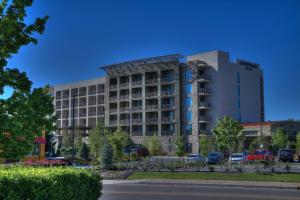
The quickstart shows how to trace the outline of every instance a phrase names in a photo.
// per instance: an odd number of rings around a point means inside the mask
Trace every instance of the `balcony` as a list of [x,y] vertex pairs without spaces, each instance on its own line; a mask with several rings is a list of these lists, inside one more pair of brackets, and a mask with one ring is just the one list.
[[198,81],[201,82],[207,82],[211,81],[211,77],[207,75],[199,75],[198,77]]
[[142,80],[138,80],[136,81],[132,81],[131,85],[134,87],[135,86],[141,86],[142,84]]
[[157,84],[158,80],[157,78],[153,79],[146,79],[145,82],[147,84]]
[[121,112],[129,111],[131,109],[128,107],[120,107],[119,111],[120,109],[120,113]]
[[175,119],[170,117],[162,117],[161,122],[164,123],[171,123],[175,121]]
[[161,107],[161,109],[167,110],[169,109],[173,109],[176,107],[172,104],[162,104]]
[[133,131],[132,134],[132,136],[143,136],[143,132],[141,131]]
[[132,111],[138,111],[143,110],[143,106],[132,106]]
[[158,122],[158,118],[156,117],[154,118],[146,118],[146,123],[157,123]]
[[133,124],[138,124],[143,122],[142,118],[133,118],[132,121]]
[[206,88],[198,88],[198,95],[204,95],[202,96],[210,95],[211,94],[211,90]]
[[118,85],[116,84],[112,85],[111,86],[110,84],[109,89],[117,89]]
[[162,78],[161,79],[161,83],[171,83],[175,80],[174,79],[173,77],[164,77]]
[[156,97],[157,96],[157,92],[146,92],[146,97]]
[[129,125],[129,119],[122,119],[121,121],[120,119],[120,124],[123,125]]
[[129,86],[129,82],[123,82],[125,83],[120,83],[120,88],[128,88]]
[[141,98],[142,97],[142,93],[135,93],[131,95],[133,99],[134,98]]
[[111,108],[109,111],[109,113],[115,113],[119,110],[116,108]]
[[203,123],[210,122],[211,121],[210,117],[204,116],[198,116],[198,119],[199,123]]
[[158,135],[158,131],[146,131],[146,136],[151,136]]
[[167,96],[174,95],[174,92],[172,91],[161,91],[161,96]]
[[109,125],[117,125],[117,120],[110,120],[109,123]]
[[109,97],[109,100],[112,101],[117,101],[118,99],[118,97],[117,96],[116,96]]
[[199,102],[198,104],[198,108],[201,109],[211,109],[211,104],[209,103],[203,102]]
[[120,100],[125,100],[129,99],[129,95],[120,95]]
[[144,109],[149,110],[157,110],[158,109],[158,105],[146,105],[146,108]]

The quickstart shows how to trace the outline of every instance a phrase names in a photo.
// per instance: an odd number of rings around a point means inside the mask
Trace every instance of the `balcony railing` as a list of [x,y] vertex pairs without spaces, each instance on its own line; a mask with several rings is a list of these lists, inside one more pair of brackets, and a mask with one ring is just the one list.
[[110,120],[109,123],[109,125],[117,125],[117,120]]
[[211,77],[207,75],[198,75],[198,81],[205,82],[211,81]]
[[169,78],[171,77],[164,77],[162,78],[161,79],[161,83],[170,83],[174,81],[174,78],[173,77]]
[[118,109],[116,108],[111,108],[109,111],[109,113],[114,113],[118,111]]
[[132,86],[137,86],[142,85],[142,80],[137,80],[139,81],[132,81],[132,85],[131,83]]
[[158,131],[146,131],[146,136],[151,136],[158,135]]
[[120,98],[121,100],[128,99],[129,99],[129,95],[121,95]]
[[132,111],[144,110],[143,109],[143,107],[141,106],[132,106]]
[[132,134],[132,136],[143,136],[143,132],[141,131],[133,131]]
[[111,85],[110,84],[109,89],[116,89],[117,88],[117,84],[113,84],[115,85]]
[[128,107],[120,107],[120,112],[129,111],[130,108]]
[[127,88],[129,86],[129,82],[124,82],[126,83],[120,83],[120,88]]
[[158,105],[146,105],[146,110],[157,110],[158,109]]
[[132,121],[132,123],[142,123],[143,119],[142,121],[142,118],[133,118]]
[[161,91],[161,96],[167,96],[175,94],[174,93],[174,91]]
[[149,123],[154,123],[158,122],[158,118],[146,118],[146,122]]
[[132,98],[138,98],[142,97],[142,93],[134,93],[133,95],[132,93]]
[[115,101],[119,98],[117,96],[113,96],[108,98],[110,99],[109,100],[111,101]]
[[201,122],[207,122],[211,121],[210,117],[204,116],[198,116],[198,121]]
[[174,105],[172,104],[162,104],[161,107],[161,109],[174,109]]
[[198,105],[199,108],[202,109],[207,109],[211,108],[211,104],[209,103],[203,102],[199,102]]
[[161,135],[165,136],[169,135],[173,135],[174,133],[174,131],[172,130],[168,130],[164,131],[165,130],[161,131]]
[[211,90],[206,88],[198,88],[198,94],[200,94],[207,95],[211,93]]
[[148,84],[155,84],[159,81],[158,80],[157,78],[153,79],[146,79],[145,83]]
[[129,123],[129,119],[122,119],[121,121],[120,119],[120,124],[123,125],[128,125]]
[[168,117],[162,117],[161,122],[165,123],[169,123],[174,122],[174,118]]
[[157,96],[157,92],[146,92],[146,97],[153,97]]

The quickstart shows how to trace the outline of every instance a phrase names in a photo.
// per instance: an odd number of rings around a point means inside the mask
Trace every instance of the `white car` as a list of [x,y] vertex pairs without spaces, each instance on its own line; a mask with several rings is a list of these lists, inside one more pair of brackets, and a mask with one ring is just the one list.
[[229,162],[234,163],[239,163],[237,164],[245,163],[246,161],[246,156],[242,153],[234,153],[230,156],[232,157],[229,157]]
[[186,160],[190,162],[204,162],[205,160],[206,159],[199,154],[193,153],[195,154],[189,154],[189,155]]

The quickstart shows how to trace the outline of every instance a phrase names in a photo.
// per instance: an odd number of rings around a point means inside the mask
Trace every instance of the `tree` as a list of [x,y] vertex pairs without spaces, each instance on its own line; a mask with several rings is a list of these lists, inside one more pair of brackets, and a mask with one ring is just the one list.
[[83,159],[88,160],[89,158],[89,151],[88,147],[86,143],[82,142],[82,143],[79,149],[79,157]]
[[176,141],[175,139],[175,144],[176,152],[175,150],[176,156],[184,156],[185,152],[185,142],[183,134],[182,136],[177,136]]
[[17,68],[7,68],[7,60],[17,53],[22,46],[32,43],[36,44],[37,40],[32,36],[37,33],[42,34],[45,28],[45,24],[49,16],[42,18],[37,18],[34,23],[28,25],[24,22],[26,15],[26,8],[32,6],[32,0],[11,0],[13,1],[3,0],[0,4],[0,94],[4,94],[4,87],[8,86],[14,89],[13,95],[6,100],[0,99],[0,157],[7,158],[20,158],[26,155],[32,149],[34,142],[34,137],[41,136],[43,129],[47,132],[54,130],[53,122],[56,120],[53,115],[54,110],[48,87],[31,90],[31,82],[27,77],[25,72],[20,72]]
[[80,157],[80,153],[78,152],[80,152],[80,148],[81,148],[83,142],[82,141],[82,135],[79,130],[76,130],[75,133],[75,142],[74,140],[75,146],[75,151],[77,156]]
[[288,138],[287,134],[285,134],[282,128],[277,128],[275,132],[272,139],[272,143],[274,148],[272,149],[276,152],[276,154],[279,149],[281,149],[286,148],[288,140]]
[[[216,126],[213,131],[215,135],[217,144],[220,148],[229,152],[229,157],[231,157],[232,149],[233,151],[233,146],[238,144],[238,136],[240,132],[243,128],[238,121],[235,120],[228,116],[224,116],[224,118],[222,119],[218,119],[217,122]],[[230,161],[230,171],[232,171],[232,166]]]
[[64,157],[68,159],[70,159],[72,156],[72,151],[73,143],[70,133],[66,130],[64,130],[63,133],[62,143],[61,152],[63,156]]
[[215,140],[214,136],[210,136],[203,135],[199,136],[199,140],[200,154],[203,156],[207,157],[209,152],[213,151],[215,147]]
[[105,136],[104,140],[103,145],[101,149],[101,153],[99,159],[101,166],[101,168],[106,169],[110,169],[112,165],[113,161],[113,149],[109,142],[107,138]]
[[155,156],[160,155],[162,154],[162,150],[161,143],[158,137],[158,136],[155,135],[151,137],[144,141],[144,146],[146,146],[149,151],[150,155]]
[[89,131],[89,140],[90,152],[90,156],[93,161],[97,161],[99,159],[100,153],[101,148],[102,148],[104,137],[106,135],[104,126],[101,124],[100,123],[97,127]]
[[296,140],[295,149],[298,153],[299,155],[300,153],[300,131],[298,131],[296,136]]
[[127,136],[125,135],[127,135],[124,131],[123,132],[119,126],[108,138],[111,145],[113,149],[113,157],[115,161],[122,159],[123,154],[124,142]]

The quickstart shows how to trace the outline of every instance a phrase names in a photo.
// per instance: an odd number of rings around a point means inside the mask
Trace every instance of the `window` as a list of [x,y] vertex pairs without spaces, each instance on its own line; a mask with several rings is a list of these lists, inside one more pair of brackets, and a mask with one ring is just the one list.
[[79,105],[80,107],[85,106],[86,106],[86,98],[84,97],[82,98],[80,98],[79,101]]
[[237,76],[237,83],[240,83],[240,73],[238,71]]
[[62,96],[61,91],[57,91],[55,97],[56,95],[56,99],[61,99],[61,94]]
[[186,85],[185,83],[185,95],[191,95],[192,93],[192,84],[191,83],[187,83]]
[[188,124],[186,125],[185,126],[185,134],[187,135],[191,135],[192,133],[192,124]]
[[190,97],[186,97],[185,100],[185,106],[188,107],[192,107],[192,98]]
[[187,69],[185,71],[185,81],[192,81],[192,74],[191,70]]
[[75,88],[71,90],[71,97],[73,97],[76,96],[74,97],[78,96],[78,88]]
[[91,96],[90,95],[88,104],[89,106],[92,105],[96,105],[96,96]]
[[96,94],[96,85],[92,85],[88,87],[89,96],[90,95]]
[[186,151],[187,153],[191,153],[192,151],[192,144],[191,143],[187,143],[186,146]]
[[185,118],[186,121],[191,122],[192,120],[192,111],[191,110],[187,110]]
[[64,99],[65,98],[69,98],[69,90],[64,90],[62,94],[64,95],[62,95]]
[[96,116],[96,107],[89,107],[88,110],[88,116]]
[[98,93],[104,93],[105,91],[105,89],[104,84],[99,84],[98,87]]
[[102,95],[98,95],[97,102],[97,104],[104,104],[104,96]]
[[80,88],[79,89],[79,96],[86,96],[86,87],[82,87]]

